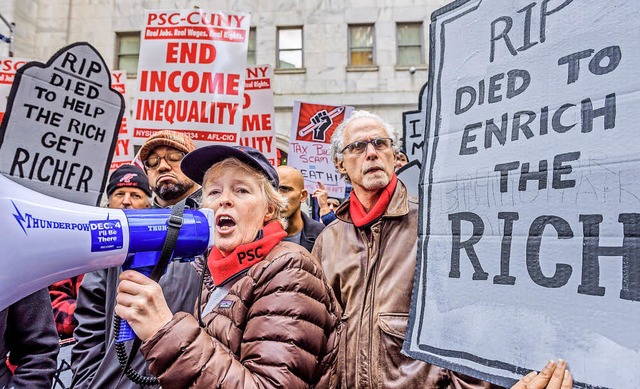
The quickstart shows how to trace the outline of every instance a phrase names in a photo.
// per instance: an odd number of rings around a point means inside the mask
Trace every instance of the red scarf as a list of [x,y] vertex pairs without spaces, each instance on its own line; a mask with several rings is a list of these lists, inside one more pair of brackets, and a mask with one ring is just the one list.
[[362,227],[370,224],[383,215],[387,208],[393,193],[395,190],[397,183],[397,177],[394,173],[389,183],[382,191],[378,200],[369,213],[366,212],[362,204],[358,199],[354,190],[350,194],[350,204],[349,211],[354,224],[357,227]]
[[263,237],[247,244],[238,246],[232,253],[225,257],[216,247],[212,248],[208,257],[207,264],[215,285],[220,285],[233,276],[257,263],[265,257],[287,234],[278,221],[272,221],[263,228]]

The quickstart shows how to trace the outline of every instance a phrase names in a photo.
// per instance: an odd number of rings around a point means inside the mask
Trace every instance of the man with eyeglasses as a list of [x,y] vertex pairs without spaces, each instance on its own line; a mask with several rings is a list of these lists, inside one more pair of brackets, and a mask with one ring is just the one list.
[[351,194],[335,211],[338,220],[327,226],[318,237],[312,252],[321,262],[331,285],[343,308],[345,321],[343,358],[339,363],[338,370],[342,388],[457,388],[490,387],[487,383],[401,355],[410,306],[417,248],[418,200],[408,196],[406,187],[395,175],[396,159],[401,146],[398,132],[378,116],[366,111],[356,111],[335,130],[331,140],[331,154],[338,171],[353,187]]
[[[119,276],[122,272],[120,266],[88,273],[84,278],[80,287],[75,314],[78,321],[74,336],[78,341],[72,351],[73,388],[140,388],[122,374],[114,343],[113,328],[114,310]],[[146,140],[139,152],[138,157],[145,167],[149,185],[155,194],[153,208],[162,208],[171,207],[186,198],[186,206],[194,209],[199,207],[201,192],[200,187],[182,173],[180,162],[187,153],[196,149],[192,140],[187,136],[177,132],[167,130],[157,132]],[[191,313],[200,290],[199,278],[192,263],[170,262],[160,281],[165,298],[172,312],[186,311]],[[141,375],[150,376],[143,354],[137,352],[130,366]]]
[[200,205],[200,187],[181,172],[180,163],[186,154],[196,149],[194,144],[190,137],[174,131],[164,130],[154,134],[147,139],[139,151],[138,157],[144,166],[155,196],[154,202],[155,206],[164,208],[172,206],[187,197],[187,207],[196,208]]

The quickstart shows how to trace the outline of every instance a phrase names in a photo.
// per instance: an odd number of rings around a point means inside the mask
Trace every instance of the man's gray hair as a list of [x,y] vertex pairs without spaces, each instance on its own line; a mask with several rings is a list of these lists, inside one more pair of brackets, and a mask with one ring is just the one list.
[[[346,145],[344,141],[344,131],[354,120],[362,118],[370,118],[380,123],[386,131],[388,137],[392,139],[392,149],[396,155],[400,152],[402,143],[400,133],[392,125],[385,121],[378,115],[365,110],[356,110],[337,127],[331,138],[331,145],[330,147],[332,159],[337,166],[337,161],[342,161],[344,156],[343,150]],[[341,174],[342,178],[347,182],[350,183],[349,177],[345,174]]]

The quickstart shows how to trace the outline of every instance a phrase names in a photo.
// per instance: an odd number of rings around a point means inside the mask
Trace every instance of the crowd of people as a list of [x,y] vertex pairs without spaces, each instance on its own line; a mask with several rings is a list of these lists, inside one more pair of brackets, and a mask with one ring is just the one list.
[[[10,364],[0,366],[0,388],[50,388],[58,350],[58,337],[75,339],[71,359],[74,387],[109,388],[141,387],[122,374],[115,344],[113,325],[115,314],[129,323],[142,344],[128,364],[135,372],[158,379],[151,386],[167,388],[207,387],[216,388],[487,388],[495,385],[405,356],[401,351],[407,325],[418,242],[418,203],[394,172],[404,163],[399,132],[374,113],[356,110],[336,129],[331,140],[331,156],[340,174],[351,186],[347,199],[330,198],[321,182],[312,196],[318,204],[318,222],[300,208],[309,200],[302,173],[290,166],[273,167],[259,151],[250,147],[217,145],[196,148],[190,138],[170,130],[152,134],[137,154],[145,169],[124,164],[111,175],[107,188],[108,208],[170,208],[183,201],[188,207],[214,210],[214,248],[192,263],[172,262],[159,283],[133,270],[103,269],[51,285],[49,297],[44,289],[0,312],[0,355],[8,355]],[[551,361],[539,372],[530,372],[513,386],[517,389],[534,388],[571,389],[573,380],[564,360]]]

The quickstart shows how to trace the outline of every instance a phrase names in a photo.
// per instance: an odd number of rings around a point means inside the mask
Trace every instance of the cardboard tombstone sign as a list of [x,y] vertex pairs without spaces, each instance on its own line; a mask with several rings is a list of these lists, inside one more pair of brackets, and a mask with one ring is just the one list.
[[419,183],[423,157],[426,149],[428,145],[425,136],[427,100],[426,102],[428,83],[425,83],[421,89],[419,97],[419,105],[418,110],[403,112],[403,141],[402,150],[407,157],[407,164],[399,168],[396,172],[397,176],[405,184],[410,195],[417,197],[419,196]]
[[566,359],[577,387],[640,388],[640,164],[638,156],[638,119],[640,112],[640,40],[628,31],[636,31],[640,13],[639,1],[547,0],[540,2],[507,0],[457,1],[435,12],[432,17],[426,140],[428,145],[422,168],[420,238],[411,312],[404,350],[409,356],[509,387],[527,372],[541,369],[549,359]]
[[104,188],[112,156],[115,149],[119,128],[124,110],[124,100],[121,94],[111,88],[111,74],[100,54],[89,43],[75,43],[60,50],[45,64],[31,61],[18,70],[10,94],[6,113],[0,127],[0,172],[21,185],[56,198],[87,205],[98,205]]

